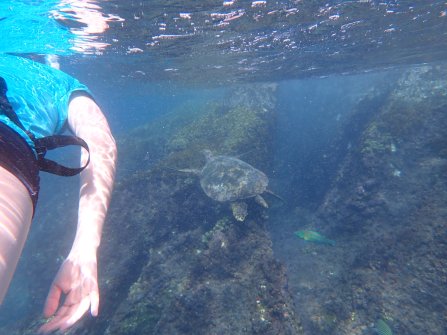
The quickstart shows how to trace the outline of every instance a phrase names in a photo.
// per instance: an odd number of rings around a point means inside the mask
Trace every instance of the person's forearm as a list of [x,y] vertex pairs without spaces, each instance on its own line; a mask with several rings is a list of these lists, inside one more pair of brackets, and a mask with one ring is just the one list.
[[[115,169],[115,160],[110,158],[110,154],[104,157],[97,150],[105,148],[97,148],[93,145],[90,145],[91,156],[91,160],[88,167],[81,173],[81,183],[79,204],[78,223],[75,240],[73,244],[73,249],[85,249],[92,248],[96,249],[99,246],[103,223],[104,222],[111,195]],[[114,147],[114,143],[109,143],[108,148]],[[88,144],[88,139],[85,139]]]
[[[84,97],[74,98],[78,100],[72,102],[75,113],[72,113],[69,120],[75,134],[85,140],[89,146],[90,152],[90,163],[81,174],[81,181],[78,220],[76,235],[71,252],[82,250],[85,251],[95,251],[99,245],[103,224],[111,196],[115,171],[115,167],[117,152],[115,142],[109,128],[108,124],[98,107],[90,101],[81,99],[89,99]],[[85,164],[88,155],[86,151],[82,149],[81,164]]]
[[[87,96],[76,96],[71,99],[68,108],[68,125],[75,135],[82,138],[89,145],[90,153],[90,163],[81,174],[81,183],[77,230],[72,248],[67,258],[62,264],[52,284],[45,304],[44,313],[45,317],[55,316],[38,330],[43,333],[48,333],[57,330],[65,331],[81,318],[84,313],[89,309],[92,316],[97,316],[99,307],[99,293],[97,273],[97,249],[100,243],[102,229],[111,195],[115,171],[115,165],[117,152],[115,143],[106,120],[100,109],[92,99]],[[86,151],[82,148],[81,163],[83,167],[88,157]],[[62,294],[66,294],[63,304],[59,306]]]

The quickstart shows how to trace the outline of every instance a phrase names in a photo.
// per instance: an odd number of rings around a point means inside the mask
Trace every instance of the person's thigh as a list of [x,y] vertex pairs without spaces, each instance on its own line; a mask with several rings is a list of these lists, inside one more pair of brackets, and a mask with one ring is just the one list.
[[0,303],[2,302],[12,277],[25,242],[30,226],[33,214],[33,206],[29,192],[20,180],[7,170],[0,166]]

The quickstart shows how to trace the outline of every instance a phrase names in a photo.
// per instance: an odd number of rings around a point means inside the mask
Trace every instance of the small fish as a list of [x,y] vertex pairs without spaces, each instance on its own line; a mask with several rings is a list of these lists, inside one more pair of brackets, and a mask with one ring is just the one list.
[[306,241],[319,243],[326,244],[333,246],[335,245],[335,241],[327,238],[319,233],[314,231],[308,230],[302,230],[300,231],[296,231],[294,234],[299,237],[305,240]]
[[375,328],[377,335],[393,335],[393,334],[391,329],[385,321],[381,319],[379,319],[375,324]]

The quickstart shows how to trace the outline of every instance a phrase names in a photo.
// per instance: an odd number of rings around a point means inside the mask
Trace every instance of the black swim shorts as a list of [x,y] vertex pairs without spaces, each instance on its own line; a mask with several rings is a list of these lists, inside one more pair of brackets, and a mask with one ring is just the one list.
[[24,139],[15,131],[0,121],[0,165],[18,178],[24,185],[27,189],[32,200],[34,211],[36,207],[40,185],[39,168],[35,154]]

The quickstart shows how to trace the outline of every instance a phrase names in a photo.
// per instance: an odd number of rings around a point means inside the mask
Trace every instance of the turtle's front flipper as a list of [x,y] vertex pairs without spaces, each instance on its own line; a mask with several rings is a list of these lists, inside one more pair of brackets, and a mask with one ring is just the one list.
[[231,208],[234,216],[236,220],[241,221],[241,222],[244,221],[248,213],[247,206],[248,205],[244,202],[232,202],[231,204]]
[[257,195],[255,197],[255,201],[260,205],[264,207],[264,208],[268,208],[269,207],[267,203],[262,197],[263,196]]

